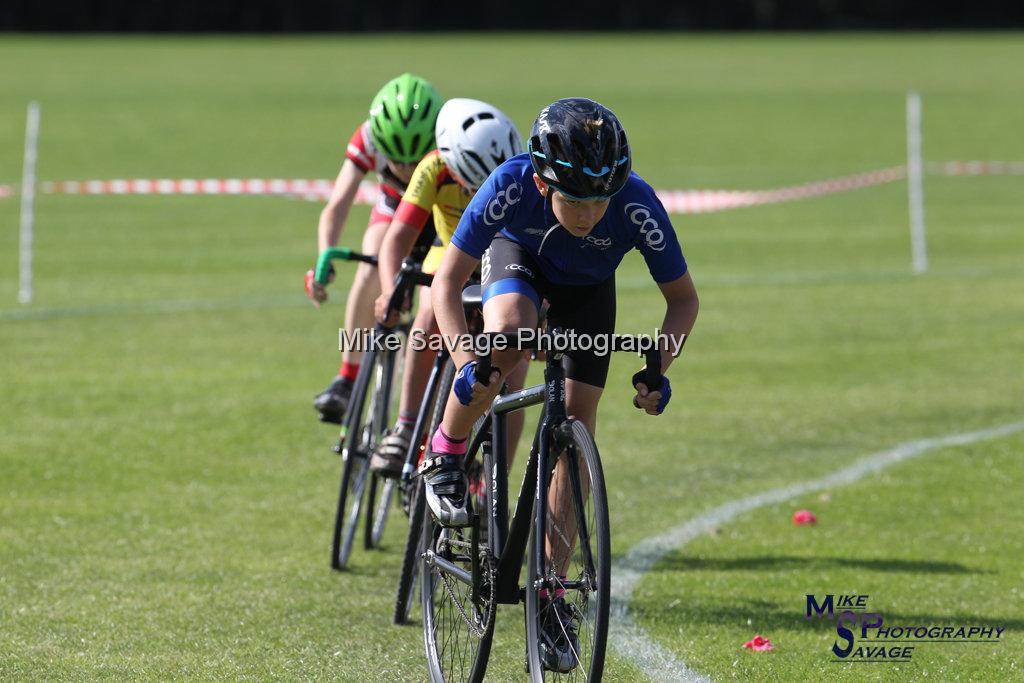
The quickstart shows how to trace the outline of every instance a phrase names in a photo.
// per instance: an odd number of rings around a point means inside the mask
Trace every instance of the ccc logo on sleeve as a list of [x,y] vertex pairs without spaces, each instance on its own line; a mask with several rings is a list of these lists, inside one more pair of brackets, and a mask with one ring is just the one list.
[[656,220],[651,217],[651,212],[650,208],[642,204],[634,202],[627,204],[624,208],[625,212],[629,220],[640,227],[640,232],[645,238],[647,246],[655,251],[662,251],[665,247],[665,237]]
[[481,265],[481,279],[482,283],[487,284],[491,269],[491,265],[490,258],[491,252],[490,248],[487,248],[482,256]]
[[500,191],[489,201],[484,210],[483,215],[483,220],[486,225],[492,225],[504,219],[510,207],[518,203],[522,197],[522,186],[515,182],[504,189]]
[[527,267],[521,264],[513,263],[506,265],[505,270],[522,272],[526,274],[530,278],[534,278],[533,272]]

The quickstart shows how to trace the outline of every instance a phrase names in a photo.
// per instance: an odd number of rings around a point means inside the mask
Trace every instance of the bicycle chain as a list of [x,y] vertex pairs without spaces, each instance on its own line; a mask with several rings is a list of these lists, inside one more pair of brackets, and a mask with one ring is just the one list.
[[[484,637],[495,616],[496,606],[494,595],[495,576],[496,572],[493,559],[487,550],[482,550],[480,554],[481,566],[481,589],[488,587],[490,594],[486,601],[486,617],[483,621],[483,629],[476,625],[475,620],[471,619],[463,607],[452,586],[452,579],[444,572],[440,572],[446,591],[462,617],[472,635],[479,639]],[[447,545],[452,545],[453,541],[449,540]]]

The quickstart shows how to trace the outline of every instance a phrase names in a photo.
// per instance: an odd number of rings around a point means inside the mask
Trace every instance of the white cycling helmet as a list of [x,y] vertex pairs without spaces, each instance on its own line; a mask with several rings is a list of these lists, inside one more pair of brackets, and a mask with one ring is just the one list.
[[464,98],[455,98],[447,101],[440,110],[436,124],[436,144],[442,158],[449,169],[469,190],[476,191],[496,167],[509,158],[522,152],[522,140],[513,122],[500,110],[482,101]]

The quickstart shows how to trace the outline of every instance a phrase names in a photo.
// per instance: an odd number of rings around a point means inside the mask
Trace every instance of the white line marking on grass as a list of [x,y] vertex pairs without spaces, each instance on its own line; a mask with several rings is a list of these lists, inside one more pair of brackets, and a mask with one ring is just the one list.
[[163,300],[115,303],[73,307],[0,310],[0,321],[34,321],[105,315],[140,314],[160,314],[211,311],[240,310],[254,310],[283,307],[295,307],[308,304],[308,299],[302,295],[289,295],[275,297],[223,299]]
[[632,548],[612,569],[611,641],[623,656],[631,660],[653,679],[661,681],[711,681],[708,677],[693,670],[666,649],[657,644],[631,616],[628,606],[635,589],[646,573],[662,558],[716,527],[727,523],[744,513],[769,505],[779,503],[813,491],[845,485],[933,450],[1004,437],[1024,430],[1024,422],[1016,422],[988,429],[906,442],[885,451],[867,456],[850,466],[818,479],[778,488],[727,502],[657,536],[644,540]]
[[[915,275],[910,271],[781,271],[766,273],[715,273],[697,276],[699,285],[705,287],[738,287],[775,285],[836,284],[870,282],[893,282],[918,283],[930,277],[947,279],[951,276],[979,279],[1024,275],[1024,268],[1017,265],[1003,265],[984,268],[978,267],[946,268],[941,275]],[[300,295],[282,295],[254,298],[160,300],[99,304],[70,307],[0,309],[0,321],[33,321],[105,315],[158,313],[183,313],[200,311],[245,310],[309,305],[307,297]],[[623,277],[616,283],[617,291],[622,292],[648,289],[654,286],[650,277]],[[346,290],[339,290],[338,296],[341,301],[349,294]]]
[[[809,285],[826,285],[860,283],[911,283],[927,282],[928,278],[947,279],[951,276],[975,279],[980,279],[1024,274],[1024,269],[1017,265],[1000,265],[987,267],[974,267],[970,266],[947,268],[942,275],[930,274],[916,275],[910,270],[880,270],[874,271],[862,270],[840,271],[799,271],[702,273],[694,274],[695,281],[699,287],[727,287]],[[618,279],[615,288],[620,292],[648,289],[654,286],[650,277],[635,276]]]

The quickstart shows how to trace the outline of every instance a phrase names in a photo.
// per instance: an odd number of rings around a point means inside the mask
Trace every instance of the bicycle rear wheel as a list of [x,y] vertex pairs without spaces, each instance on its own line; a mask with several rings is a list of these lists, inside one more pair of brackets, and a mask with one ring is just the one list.
[[[533,682],[556,681],[599,681],[603,672],[608,624],[610,577],[610,537],[606,491],[599,455],[594,440],[583,423],[569,418],[558,427],[552,441],[547,482],[547,514],[540,530],[535,524],[528,547],[528,561],[525,597],[528,665]],[[543,566],[538,566],[537,543],[543,544]]]
[[474,587],[472,579],[474,559],[472,555],[472,536],[476,528],[444,528],[437,524],[430,513],[425,513],[423,527],[424,554],[420,562],[424,638],[431,683],[477,683],[483,681],[490,653],[497,604],[492,594],[496,573],[496,564],[485,549],[478,555],[480,580]]

